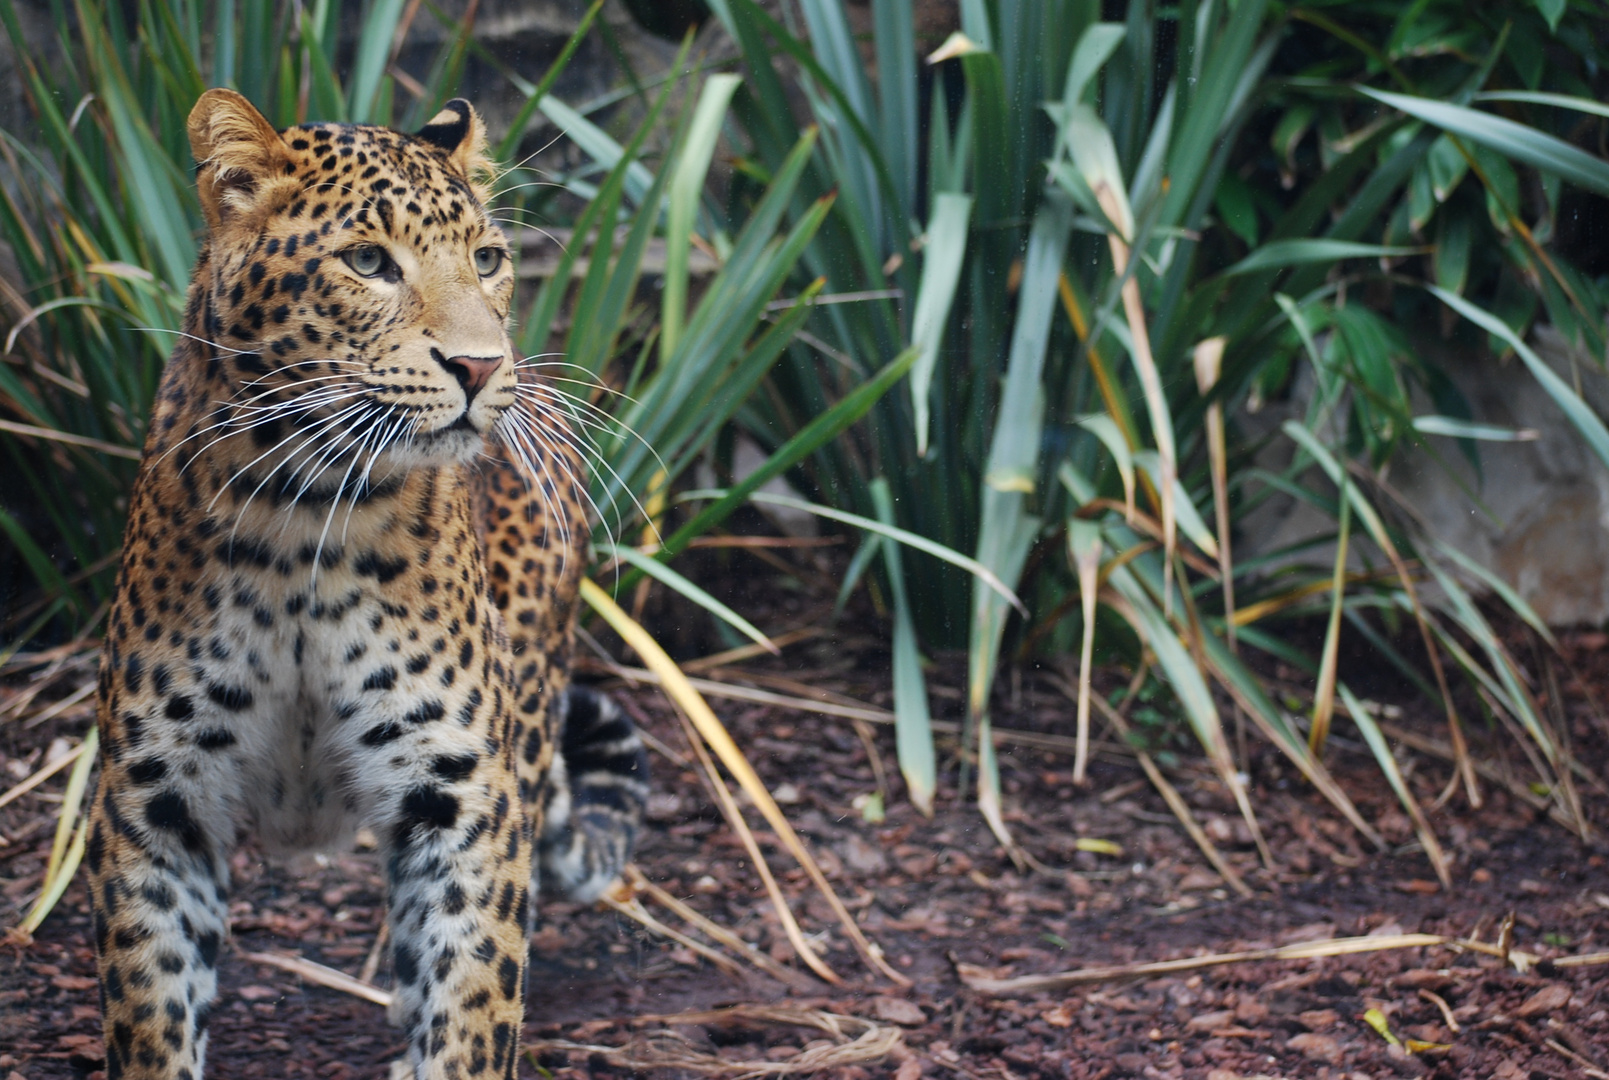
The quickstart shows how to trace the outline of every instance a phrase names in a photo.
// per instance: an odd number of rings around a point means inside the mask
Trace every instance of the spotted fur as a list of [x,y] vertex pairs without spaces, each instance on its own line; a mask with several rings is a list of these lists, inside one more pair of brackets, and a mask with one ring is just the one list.
[[[188,120],[208,234],[190,286],[183,338],[163,376],[133,497],[100,673],[99,719],[106,755],[87,844],[109,1080],[200,1080],[220,951],[227,934],[227,857],[240,834],[253,829],[270,849],[327,848],[366,824],[383,840],[399,1021],[408,1029],[410,1074],[420,1080],[515,1075],[537,837],[566,856],[549,860],[565,885],[591,892],[622,863],[644,799],[639,743],[624,721],[572,723],[564,747],[586,760],[567,799],[554,779],[567,773],[556,753],[587,523],[581,502],[582,465],[551,389],[519,371],[505,327],[515,283],[505,238],[483,208],[488,167],[481,120],[457,100],[413,136],[363,125],[304,125],[277,132],[241,95],[217,89],[202,96]],[[592,794],[613,766],[629,767],[606,814]],[[571,715],[614,716],[599,698]]]

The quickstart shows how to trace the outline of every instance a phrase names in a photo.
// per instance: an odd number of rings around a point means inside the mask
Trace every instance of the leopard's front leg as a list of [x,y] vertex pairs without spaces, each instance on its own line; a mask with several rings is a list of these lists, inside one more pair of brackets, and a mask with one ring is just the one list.
[[409,780],[386,833],[395,993],[393,1016],[408,1031],[410,1063],[418,1080],[458,1077],[513,1077],[523,1016],[523,994],[529,909],[530,828],[519,799],[512,761],[502,752],[437,756]]
[[184,744],[158,723],[180,713],[192,720],[190,686],[180,677],[164,699],[157,690],[168,677],[158,663],[155,678],[143,675],[138,655],[122,654],[114,643],[103,661],[101,725],[107,758],[91,807],[85,858],[92,900],[95,945],[100,977],[108,1080],[200,1080],[206,1048],[206,1028],[217,986],[217,962],[227,931],[227,849],[233,838],[233,821],[214,781],[227,762],[214,760],[208,770],[196,767],[196,756],[218,759],[218,753]]

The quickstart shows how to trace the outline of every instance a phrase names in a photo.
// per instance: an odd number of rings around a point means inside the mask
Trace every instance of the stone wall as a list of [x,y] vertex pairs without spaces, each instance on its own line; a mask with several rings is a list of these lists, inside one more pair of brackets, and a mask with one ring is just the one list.
[[[1473,356],[1431,339],[1417,343],[1457,384],[1480,421],[1536,433],[1529,442],[1479,442],[1480,472],[1475,471],[1453,438],[1426,437],[1435,454],[1409,448],[1395,460],[1385,480],[1401,498],[1384,502],[1381,508],[1398,520],[1407,518],[1499,574],[1551,625],[1603,625],[1609,618],[1609,473],[1518,357]],[[1288,496],[1276,496],[1244,520],[1236,538],[1236,553],[1243,558],[1274,551],[1335,530],[1334,520]],[[1288,400],[1236,418],[1246,432],[1273,436],[1261,463],[1276,471],[1289,465],[1294,446],[1277,429],[1285,419],[1304,416],[1311,393],[1311,377],[1303,366]],[[1600,416],[1609,416],[1609,381],[1590,359],[1578,357],[1573,365],[1566,345],[1550,327],[1532,334],[1532,348],[1568,383],[1575,385]],[[1301,562],[1330,563],[1334,547],[1303,553]],[[1309,478],[1317,491],[1333,490],[1315,474]],[[1433,411],[1427,402],[1418,402],[1418,412]],[[1354,555],[1354,569],[1364,568],[1361,559]]]

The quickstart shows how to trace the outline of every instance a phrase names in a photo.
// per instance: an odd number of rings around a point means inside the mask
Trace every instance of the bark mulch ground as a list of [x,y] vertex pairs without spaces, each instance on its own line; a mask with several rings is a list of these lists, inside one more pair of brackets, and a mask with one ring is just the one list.
[[[1430,817],[1453,862],[1454,889],[1441,889],[1389,787],[1341,721],[1328,759],[1345,788],[1393,846],[1376,852],[1273,752],[1253,741],[1249,775],[1275,865],[1265,869],[1225,790],[1185,745],[1156,747],[1167,773],[1254,892],[1246,899],[1225,888],[1126,754],[1098,752],[1088,787],[1072,786],[1070,756],[1044,748],[1001,747],[1007,822],[1038,868],[1021,871],[1008,860],[974,809],[941,788],[934,820],[921,818],[902,797],[889,729],[773,705],[714,702],[865,932],[913,983],[907,990],[873,977],[859,961],[821,898],[764,831],[756,831],[804,929],[846,983],[785,985],[752,969],[735,976],[609,909],[550,903],[533,943],[527,1038],[545,1044],[521,1065],[522,1078],[626,1075],[595,1047],[619,1046],[644,1029],[636,1018],[746,1004],[782,1005],[864,1017],[903,1037],[882,1059],[829,1069],[839,1080],[1037,1077],[1553,1078],[1609,1076],[1609,966],[1515,970],[1493,958],[1437,947],[1301,961],[1247,963],[1015,998],[985,997],[960,982],[957,964],[974,965],[997,977],[1174,958],[1344,936],[1425,932],[1494,939],[1510,913],[1515,947],[1548,958],[1609,949],[1609,848],[1569,834],[1521,796],[1490,782],[1477,812],[1460,795]],[[270,866],[250,847],[235,858],[232,955],[226,955],[208,1062],[211,1077],[381,1077],[404,1043],[377,1005],[244,958],[255,951],[297,954],[356,976],[373,951],[384,905],[377,858],[369,850]],[[651,686],[614,691],[673,758],[655,754],[655,793],[637,862],[646,877],[782,962],[799,967],[745,850],[716,811],[671,711]],[[30,946],[0,949],[0,1080],[99,1077],[103,1054],[85,893],[76,883]],[[749,661],[707,674],[779,693],[828,690],[887,708],[887,658],[870,639],[822,636],[792,645],[781,660]],[[65,773],[0,810],[0,925],[15,925],[38,889]],[[821,1051],[823,1032],[780,1023],[772,1020],[678,1025],[684,1051],[782,1065]],[[995,720],[1002,728],[1068,733],[1072,706],[1050,681],[1030,672],[1003,689]],[[76,705],[31,731],[13,719],[0,729],[0,788],[30,774],[53,739],[81,736],[89,717]],[[1589,812],[1603,819],[1606,730],[1576,683],[1562,690]],[[1609,652],[1602,634],[1568,637],[1565,652],[1601,697],[1609,697]],[[1406,751],[1409,784],[1428,807],[1450,777],[1445,761]],[[1516,743],[1474,733],[1477,755],[1526,778]],[[934,671],[935,710],[945,718],[959,714],[960,664]],[[1438,738],[1434,711],[1404,696],[1399,724]],[[883,820],[866,820],[880,773],[889,787]],[[60,701],[74,686],[71,669],[46,696]],[[1383,1018],[1394,1044],[1364,1017]]]

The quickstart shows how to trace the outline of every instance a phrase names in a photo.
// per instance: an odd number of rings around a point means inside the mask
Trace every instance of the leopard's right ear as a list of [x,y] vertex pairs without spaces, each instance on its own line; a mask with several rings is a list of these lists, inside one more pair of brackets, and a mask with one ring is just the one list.
[[216,88],[203,93],[192,110],[186,123],[192,150],[198,169],[198,192],[209,231],[216,231],[223,225],[270,204],[275,188],[292,182],[286,171],[291,162],[289,149],[269,121],[242,95],[232,90]]

